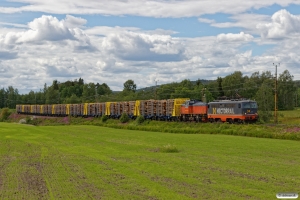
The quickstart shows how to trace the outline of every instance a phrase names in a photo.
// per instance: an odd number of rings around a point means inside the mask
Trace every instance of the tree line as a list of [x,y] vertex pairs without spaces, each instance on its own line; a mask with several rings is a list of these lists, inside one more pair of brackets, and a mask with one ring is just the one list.
[[[210,81],[204,80],[191,81],[187,79],[180,82],[175,82],[167,84],[140,89],[139,90],[133,80],[127,80],[123,85],[123,91],[114,93],[106,83],[87,83],[81,78],[61,83],[55,79],[49,87],[45,83],[43,89],[37,92],[31,91],[27,94],[19,94],[18,89],[9,86],[6,90],[5,88],[0,89],[0,108],[6,107],[11,108],[15,108],[16,104],[50,104],[71,103],[127,101],[134,100],[159,99],[186,98],[203,100],[207,102],[222,98],[244,98],[256,100],[259,106],[259,110],[268,112],[274,109],[275,80],[274,75],[269,71],[261,72],[256,72],[249,76],[244,76],[241,71],[237,71],[223,78],[219,77],[215,80]],[[293,77],[288,70],[286,70],[278,76],[278,110],[290,110],[300,104],[300,81],[293,81]]]

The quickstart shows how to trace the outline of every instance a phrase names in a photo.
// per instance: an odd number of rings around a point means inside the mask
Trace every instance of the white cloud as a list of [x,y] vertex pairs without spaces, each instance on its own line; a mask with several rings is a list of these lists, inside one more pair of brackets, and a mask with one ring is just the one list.
[[66,16],[65,20],[62,20],[62,21],[66,27],[71,28],[77,28],[82,26],[87,23],[87,20],[82,18],[71,16],[73,15],[66,15]]
[[[300,74],[298,67],[300,63],[300,58],[297,53],[300,43],[299,39],[286,38],[275,43],[274,47],[262,55],[255,55],[251,49],[251,43],[260,43],[266,40],[258,37],[254,38],[252,33],[258,33],[261,29],[255,29],[255,20],[246,21],[247,15],[234,15],[237,27],[244,22],[249,23],[250,28],[244,32],[220,34],[216,36],[188,38],[177,38],[172,36],[173,31],[157,29],[146,31],[136,27],[109,27],[103,26],[85,27],[87,20],[69,15],[64,19],[60,20],[52,16],[43,16],[32,21],[26,29],[0,29],[0,85],[7,87],[12,84],[23,92],[28,92],[31,88],[36,90],[42,87],[44,83],[51,84],[54,79],[61,81],[71,80],[82,77],[86,83],[91,82],[107,83],[114,90],[121,90],[125,81],[132,78],[139,88],[154,85],[154,79],[158,79],[160,84],[186,79],[195,80],[199,78],[214,79],[218,76],[223,77],[237,70],[242,70],[245,75],[251,75],[254,71],[270,70],[274,61],[285,63],[296,63],[297,65],[281,64],[289,68],[291,74]],[[258,15],[255,17],[264,25],[268,24],[267,17]],[[241,48],[247,45],[251,50]],[[239,21],[237,16],[241,16]]]
[[121,27],[117,26],[113,27],[103,26],[94,26],[96,27],[89,28],[85,30],[85,34],[86,33],[90,35],[102,36],[106,36],[114,34],[123,34],[129,32],[141,32],[141,30],[140,28],[132,27]]
[[261,32],[261,36],[264,38],[279,39],[295,35],[299,36],[300,28],[300,16],[297,16],[290,13],[286,10],[284,9],[277,12],[272,15],[272,22],[270,23],[263,24],[261,23],[257,25],[257,27]]
[[182,53],[184,49],[183,45],[175,39],[170,36],[162,35],[152,35],[140,33],[127,32],[129,33],[117,34],[113,34],[109,35],[103,40],[102,44],[102,48],[124,60],[139,61],[167,61],[178,60],[182,59]]
[[216,22],[215,23],[211,23],[211,26],[219,28],[230,28],[237,27],[245,29],[248,33],[255,34],[260,34],[259,30],[257,30],[257,24],[260,23],[268,23],[270,18],[268,15],[257,14],[251,13],[243,13],[239,14],[236,14],[229,17],[230,20],[232,20],[232,22],[224,22],[220,23]]
[[187,0],[183,1],[151,0],[129,0],[125,1],[113,0],[108,1],[88,0],[78,0],[75,2],[71,2],[68,0],[53,0],[49,1],[31,0],[17,0],[17,2],[28,4],[20,7],[0,7],[0,13],[32,12],[40,12],[58,14],[65,14],[66,12],[70,14],[90,14],[113,15],[129,15],[153,17],[187,17],[200,16],[205,14],[224,13],[228,13],[233,14],[242,13],[251,9],[257,9],[262,8],[276,4],[283,6],[286,6],[292,4],[300,4],[299,0],[268,0],[260,1],[256,0],[250,1],[240,1],[236,0],[228,1],[219,1],[215,0],[207,1],[203,1]]
[[35,42],[48,41],[72,40],[77,40],[87,44],[89,44],[89,39],[83,31],[77,27],[85,23],[84,19],[72,17],[68,15],[66,19],[59,21],[56,17],[48,16],[43,15],[42,17],[34,19],[32,22],[28,23],[28,30],[21,30],[17,32],[7,32],[4,34],[0,35],[0,44],[2,43],[8,45],[14,45],[17,43]]
[[[252,51],[246,51],[246,52],[235,55],[234,57],[230,59],[229,64],[230,66],[240,68],[240,69],[245,66],[249,64],[250,62],[251,64],[251,58],[252,60],[251,54],[252,56]],[[247,72],[249,69],[250,71],[253,69],[249,68],[248,68]],[[243,71],[245,71],[244,69]]]
[[207,23],[212,24],[210,23],[215,23],[215,20],[203,18],[198,18],[199,23],[200,22]]
[[244,32],[240,32],[239,34],[227,33],[229,34],[220,34],[217,36],[217,40],[220,42],[247,42],[252,41],[254,37],[253,36],[249,34],[245,34]]

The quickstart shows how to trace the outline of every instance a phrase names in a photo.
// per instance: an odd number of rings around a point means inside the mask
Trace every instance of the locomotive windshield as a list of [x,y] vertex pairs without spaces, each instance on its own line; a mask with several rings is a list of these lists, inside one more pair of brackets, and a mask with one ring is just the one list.
[[243,108],[257,108],[257,103],[255,102],[249,102],[241,104],[243,105]]

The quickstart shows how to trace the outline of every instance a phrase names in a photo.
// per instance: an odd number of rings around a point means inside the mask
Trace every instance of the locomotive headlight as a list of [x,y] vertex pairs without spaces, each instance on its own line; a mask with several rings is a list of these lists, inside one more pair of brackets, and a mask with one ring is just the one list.
[[245,115],[247,114],[246,112]]

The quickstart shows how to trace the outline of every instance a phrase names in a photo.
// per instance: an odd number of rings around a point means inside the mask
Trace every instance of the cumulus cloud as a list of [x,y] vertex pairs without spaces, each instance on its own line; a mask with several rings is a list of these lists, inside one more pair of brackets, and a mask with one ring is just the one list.
[[299,35],[300,29],[300,15],[294,15],[288,12],[287,10],[283,9],[273,14],[271,19],[272,21],[271,23],[261,24],[263,23],[258,24],[257,27],[261,32],[261,36],[264,38],[279,39],[286,37],[295,35]]
[[173,38],[169,36],[161,35],[151,35],[139,33],[126,33],[122,34],[112,34],[105,38],[102,44],[102,47],[109,52],[125,60],[140,61],[177,61],[182,59],[183,55],[184,47],[180,42]]
[[[23,29],[0,32],[0,71],[1,75],[0,84],[5,87],[11,85],[27,93],[30,89],[39,89],[44,83],[51,84],[53,79],[57,79],[61,82],[81,77],[87,82],[105,82],[114,90],[121,90],[124,82],[129,79],[133,79],[139,88],[154,85],[154,79],[158,79],[160,84],[176,81],[180,81],[186,78],[193,80],[200,78],[209,79],[214,79],[218,76],[223,77],[237,70],[242,70],[245,76],[257,71],[269,70],[277,56],[278,62],[297,63],[297,65],[290,65],[291,73],[300,73],[298,69],[300,58],[298,54],[299,40],[292,40],[288,38],[276,42],[272,49],[263,55],[252,54],[251,45],[265,40],[259,37],[254,38],[254,30],[258,22],[246,18],[254,15],[234,15],[235,24],[222,24],[203,19],[198,20],[225,28],[234,26],[245,28],[245,32],[221,34],[214,36],[186,38],[177,38],[172,36],[176,32],[160,29],[146,30],[136,27],[109,27],[105,26],[85,27],[87,20],[69,15],[61,20],[51,16],[43,16],[34,20],[28,24],[27,29]],[[266,16],[256,15],[256,19],[264,25],[268,24]],[[248,23],[251,28],[247,29],[243,23]],[[255,29],[256,32],[270,29]],[[247,45],[247,49],[242,48]]]
[[28,23],[28,30],[24,31],[14,32],[9,32],[3,35],[0,35],[0,43],[9,44],[21,43],[32,42],[50,41],[71,40],[76,40],[86,42],[84,43],[89,43],[89,39],[85,33],[80,29],[77,26],[83,25],[86,21],[80,18],[78,18],[68,15],[65,20],[59,21],[56,17],[43,15],[42,17],[34,19],[33,21]]
[[217,37],[217,41],[222,42],[248,42],[252,40],[253,40],[254,37],[253,36],[249,34],[245,34],[244,32],[240,32],[239,34],[227,33],[229,34],[219,34]]
[[28,5],[17,7],[0,7],[0,13],[31,12],[40,12],[58,14],[65,14],[67,9],[69,14],[90,14],[113,15],[129,15],[153,17],[189,17],[200,16],[205,14],[226,13],[235,14],[244,12],[253,8],[256,9],[262,8],[276,4],[283,6],[286,6],[292,4],[300,4],[300,2],[296,0],[276,0],[254,1],[241,1],[237,0],[227,1],[220,1],[216,0],[204,1],[187,0],[183,1],[153,0],[129,0],[125,1],[113,0],[108,1],[88,0],[77,0],[76,3],[72,3],[68,0],[53,0],[49,1],[31,0],[19,0],[17,1]]
[[246,51],[246,52],[235,55],[229,62],[229,65],[233,67],[238,67],[240,68],[244,66],[249,64],[251,61],[252,51],[250,50],[251,51]]

